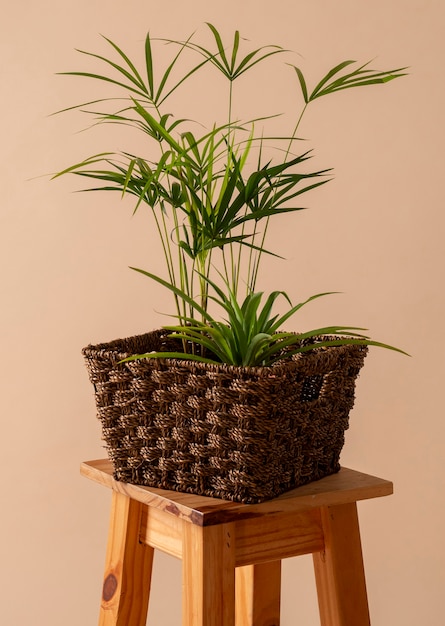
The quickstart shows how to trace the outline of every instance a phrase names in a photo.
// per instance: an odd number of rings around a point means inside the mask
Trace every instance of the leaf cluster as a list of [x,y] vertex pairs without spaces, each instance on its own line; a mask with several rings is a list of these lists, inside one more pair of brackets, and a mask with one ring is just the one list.
[[[171,331],[170,338],[182,340],[184,347],[192,348],[187,352],[154,352],[132,356],[124,361],[129,361],[144,358],[184,358],[212,364],[224,363],[236,366],[250,367],[267,366],[296,354],[325,347],[347,345],[372,345],[386,348],[407,354],[401,350],[390,345],[377,342],[359,332],[367,329],[345,326],[332,326],[319,328],[297,334],[280,330],[290,317],[311,301],[332,294],[328,293],[317,294],[296,305],[292,305],[289,296],[283,291],[275,291],[269,294],[263,304],[263,292],[249,293],[240,305],[229,284],[225,284],[225,291],[212,281],[203,277],[214,290],[214,295],[209,295],[209,299],[215,302],[222,311],[225,318],[221,321],[215,318],[186,295],[158,277],[143,270],[133,268],[174,291],[202,315],[204,321],[200,321],[195,318],[180,318],[180,325],[166,325],[165,329]],[[280,315],[274,313],[274,305],[280,296],[286,300],[289,306],[287,311]]]
[[[144,63],[142,69],[112,40],[104,38],[114,54],[110,57],[82,50],[80,54],[102,67],[103,71],[70,71],[62,74],[95,81],[117,91],[119,95],[80,103],[62,111],[77,110],[92,119],[92,124],[122,125],[143,134],[146,149],[142,155],[131,151],[99,152],[58,172],[54,177],[72,174],[94,182],[83,191],[116,191],[134,198],[134,213],[144,207],[149,210],[164,253],[167,277],[163,278],[142,270],[137,270],[166,287],[173,294],[179,326],[169,327],[172,333],[182,340],[190,358],[203,358],[206,350],[222,362],[243,365],[272,364],[286,350],[286,355],[297,351],[295,335],[281,332],[281,325],[308,302],[325,294],[314,296],[294,307],[285,292],[274,291],[262,302],[263,294],[255,290],[263,255],[278,254],[266,246],[270,220],[281,214],[303,210],[300,197],[328,182],[331,169],[309,170],[311,151],[295,154],[298,130],[307,107],[316,99],[347,89],[387,83],[403,75],[404,68],[382,72],[349,60],[336,65],[310,90],[301,68],[292,65],[303,102],[301,112],[294,121],[290,132],[278,137],[269,137],[263,127],[278,114],[242,121],[234,116],[235,82],[248,72],[287,52],[281,46],[269,45],[244,51],[245,43],[237,30],[230,44],[226,44],[216,26],[207,23],[211,46],[200,45],[192,35],[183,41],[154,40],[147,34],[144,45]],[[227,119],[197,133],[197,123],[167,108],[171,96],[205,67],[217,71],[227,82]],[[373,343],[367,337],[353,334],[358,329],[331,326],[311,332],[346,333],[348,342],[363,341]],[[158,68],[154,43],[167,46],[173,53],[162,70]],[[272,315],[274,304],[281,295],[289,302],[289,310],[284,316]],[[227,317],[223,322],[210,317],[207,305],[214,301]]]

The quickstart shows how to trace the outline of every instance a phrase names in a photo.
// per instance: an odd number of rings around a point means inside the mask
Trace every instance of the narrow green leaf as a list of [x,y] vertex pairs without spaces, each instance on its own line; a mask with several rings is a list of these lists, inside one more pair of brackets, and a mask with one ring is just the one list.
[[[146,86],[142,78],[137,69],[128,56],[124,53],[122,49],[115,44],[111,39],[104,37],[104,38],[116,51],[124,60],[133,73],[136,80],[140,85],[143,90],[147,91]],[[105,58],[104,61],[109,63],[109,60]]]
[[240,38],[240,34],[238,30],[236,30],[234,36],[234,40],[232,52],[230,68],[230,72],[233,74],[235,66],[237,54],[238,53]]
[[172,93],[176,90],[195,73],[205,65],[211,60],[206,58],[206,59],[198,64],[194,67],[188,72],[161,98],[162,93],[165,86],[168,78],[181,53],[185,46],[183,47],[169,66],[164,74],[159,85],[158,90],[154,99],[155,104],[159,107],[165,102]]
[[118,363],[122,363],[149,358],[164,359],[187,360],[191,360],[200,362],[210,364],[220,365],[222,363],[217,361],[197,355],[189,353],[177,352],[151,352],[149,353],[139,354],[128,357],[118,362]]
[[210,321],[212,321],[211,316],[194,300],[183,291],[174,285],[166,281],[158,276],[144,270],[133,267],[129,268],[148,277],[162,285],[171,291],[181,299],[185,301],[188,304],[195,310],[202,315],[203,319]]
[[153,64],[153,60],[151,44],[149,32],[147,32],[145,43],[145,58],[147,78],[149,87],[149,93],[151,98],[154,99],[154,81]]
[[307,87],[305,79],[303,74],[299,68],[295,66],[292,65],[297,74],[305,103],[308,104],[309,100]]
[[[282,53],[286,51],[278,46],[266,46],[249,54],[241,61],[239,65],[236,69],[234,73],[233,79],[237,78],[256,65],[260,63],[266,59],[277,54]],[[257,53],[266,48],[275,48],[269,52],[265,53],[261,56],[253,61],[249,64],[249,61],[256,56]]]
[[184,150],[176,141],[170,133],[138,102],[135,100],[133,100],[136,109],[141,116],[145,119],[152,129],[156,131],[175,151],[182,155],[184,154]]
[[351,60],[346,60],[332,68],[320,81],[316,86],[312,92],[311,96],[309,97],[309,101],[313,100],[316,95],[327,82],[336,74],[346,67],[356,62],[357,61]]
[[271,334],[273,333],[275,328],[274,321],[279,317],[274,315],[274,319],[270,319],[270,315],[273,307],[277,299],[281,296],[285,298],[290,306],[292,306],[291,300],[287,294],[283,291],[275,291],[270,293],[262,310],[259,317],[258,322],[258,327],[265,330]]
[[101,81],[116,85],[123,88],[144,98],[146,98],[148,94],[140,89],[137,89],[132,86],[111,78],[97,74],[92,73],[88,72],[74,72],[59,72],[58,75],[76,76],[90,78]]
[[362,339],[346,338],[344,339],[337,339],[318,342],[301,347],[296,350],[296,353],[301,352],[306,352],[318,348],[340,346],[352,345],[373,346],[387,349],[398,352],[406,356],[412,356],[404,351],[391,345],[368,339]]
[[333,88],[330,87],[325,90],[321,91],[314,99],[330,93],[334,93],[346,89],[354,87],[360,87],[370,85],[383,84],[403,75],[393,75],[385,78],[379,78],[375,79],[371,78],[367,79],[363,79],[358,81],[352,81],[345,84],[342,84],[337,87]]
[[314,295],[310,297],[306,300],[294,306],[287,312],[279,317],[275,324],[270,328],[270,332],[274,332],[278,330],[280,326],[281,326],[292,316],[305,305],[314,300],[324,296],[331,295],[336,292],[325,292]]
[[206,22],[207,25],[212,32],[216,42],[219,54],[224,65],[228,72],[230,72],[230,66],[227,59],[221,37],[217,29],[210,22]]
[[136,162],[133,158],[130,162],[125,178],[123,185],[122,192],[122,196],[124,195],[127,189],[133,173]]
[[250,342],[247,350],[244,356],[242,366],[248,366],[254,363],[258,363],[258,361],[262,359],[262,353],[265,346],[267,346],[271,338],[270,334],[263,333],[259,333],[254,336]]
[[86,167],[94,163],[99,162],[103,162],[105,157],[114,154],[109,152],[103,152],[105,153],[100,153],[92,156],[61,171],[53,175],[52,178],[53,179],[57,178],[65,174],[75,172],[81,168]]

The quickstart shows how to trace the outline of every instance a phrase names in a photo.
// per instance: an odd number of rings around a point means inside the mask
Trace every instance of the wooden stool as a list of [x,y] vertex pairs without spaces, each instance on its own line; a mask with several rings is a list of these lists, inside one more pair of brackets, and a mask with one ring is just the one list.
[[183,579],[183,626],[248,626],[278,626],[280,621],[281,558],[313,553],[319,607],[322,626],[366,626],[370,624],[356,501],[392,494],[392,482],[344,468],[339,473],[291,491],[262,504],[248,505],[210,498],[117,482],[113,479],[111,464],[107,459],[83,463],[80,470],[84,476],[112,489],[112,507],[99,626],[145,626],[147,615],[154,548],[182,559]]

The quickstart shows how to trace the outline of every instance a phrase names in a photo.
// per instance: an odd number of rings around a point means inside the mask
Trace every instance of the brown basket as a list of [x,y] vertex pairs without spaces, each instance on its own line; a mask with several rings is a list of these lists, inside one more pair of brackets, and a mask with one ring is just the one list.
[[248,503],[260,502],[274,497],[290,489],[338,471],[340,452],[344,443],[344,432],[348,427],[348,416],[354,402],[355,381],[363,364],[368,348],[356,345],[322,348],[300,354],[269,367],[240,367],[167,359],[144,359],[123,364],[118,362],[132,354],[177,349],[167,337],[165,331],[154,331],[143,335],[84,348],[83,352],[95,394],[97,409],[107,450],[114,467],[114,477],[120,481],[181,491]]

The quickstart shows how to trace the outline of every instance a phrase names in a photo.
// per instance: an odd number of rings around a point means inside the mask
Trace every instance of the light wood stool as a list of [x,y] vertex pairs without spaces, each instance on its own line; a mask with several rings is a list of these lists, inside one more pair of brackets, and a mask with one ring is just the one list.
[[393,491],[391,482],[345,468],[336,474],[286,493],[277,498],[261,504],[247,505],[210,498],[117,482],[113,479],[111,464],[106,460],[83,462],[80,470],[84,476],[112,489],[112,506],[99,626],[146,626],[154,548],[182,559],[183,581],[182,626],[248,626],[279,626],[280,620],[281,559],[289,557],[313,553],[321,626],[369,626],[370,622],[356,503],[361,500],[388,495]]

